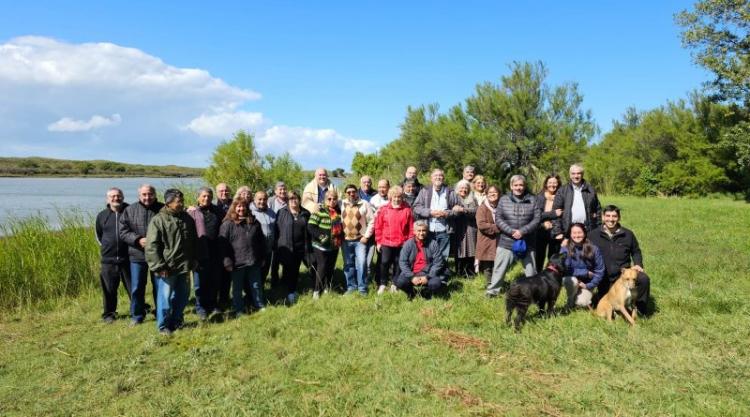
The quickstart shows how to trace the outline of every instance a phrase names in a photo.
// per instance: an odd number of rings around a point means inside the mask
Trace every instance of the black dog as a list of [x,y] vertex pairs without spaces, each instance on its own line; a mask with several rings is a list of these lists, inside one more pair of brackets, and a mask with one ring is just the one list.
[[565,259],[565,255],[561,254],[556,254],[551,257],[545,270],[534,276],[520,278],[512,283],[506,295],[506,323],[510,326],[513,309],[517,310],[515,321],[515,326],[516,330],[520,330],[526,316],[528,308],[532,303],[536,303],[541,311],[545,311],[544,307],[546,303],[546,310],[548,314],[553,313],[555,304],[561,289],[562,283],[562,278],[565,268],[564,263]]

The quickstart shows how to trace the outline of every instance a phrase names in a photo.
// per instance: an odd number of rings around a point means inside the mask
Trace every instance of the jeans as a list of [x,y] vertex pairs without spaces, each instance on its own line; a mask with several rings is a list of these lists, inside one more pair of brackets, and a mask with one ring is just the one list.
[[450,235],[446,232],[433,232],[433,238],[438,242],[439,251],[442,255],[446,265],[447,265],[447,261],[449,256],[450,250]]
[[368,244],[363,244],[358,240],[345,240],[343,244],[343,254],[344,266],[343,268],[347,287],[347,291],[353,291],[358,289],[360,293],[367,293],[368,281],[367,249]]
[[151,276],[154,306],[157,306],[157,298],[158,292],[155,274],[149,272],[148,265],[144,262],[130,262],[131,284],[131,320],[141,322],[145,319],[145,295],[147,279],[147,275]]
[[[486,289],[487,294],[491,296],[495,296],[499,294],[506,273],[513,265],[517,260],[515,256],[511,250],[498,246],[496,252],[493,270],[490,283]],[[536,275],[535,258],[535,252],[532,250],[528,250],[525,257],[521,261],[524,267],[524,272],[526,277],[530,277]]]
[[156,280],[158,288],[157,307],[157,326],[159,330],[165,329],[174,330],[182,326],[184,319],[184,310],[187,304],[189,295],[189,289],[188,274],[184,273],[161,277],[157,277]]
[[236,314],[242,314],[245,310],[245,301],[243,295],[243,289],[248,287],[250,291],[250,300],[254,307],[259,309],[264,307],[261,269],[261,265],[250,265],[233,269],[231,273],[232,283],[232,301],[233,309]]

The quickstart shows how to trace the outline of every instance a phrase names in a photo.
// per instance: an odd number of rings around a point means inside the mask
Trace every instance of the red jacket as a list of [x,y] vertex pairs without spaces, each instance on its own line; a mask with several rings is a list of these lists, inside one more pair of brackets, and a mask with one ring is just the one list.
[[402,202],[398,208],[394,208],[389,202],[378,210],[375,219],[375,236],[377,244],[393,247],[400,247],[409,239],[413,236],[413,224],[414,220],[411,209],[406,203]]

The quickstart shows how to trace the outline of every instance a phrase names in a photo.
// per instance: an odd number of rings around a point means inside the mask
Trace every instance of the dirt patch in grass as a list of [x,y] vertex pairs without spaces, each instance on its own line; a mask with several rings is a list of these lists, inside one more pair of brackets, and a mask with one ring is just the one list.
[[488,356],[489,342],[486,340],[459,332],[442,329],[428,325],[423,327],[423,332],[427,333],[432,335],[442,342],[446,344],[450,347],[462,353],[470,349],[478,351],[484,357]]
[[439,397],[445,400],[456,400],[466,407],[475,408],[480,408],[486,411],[493,411],[500,412],[506,410],[498,404],[484,401],[482,398],[462,388],[453,386],[447,386],[449,387],[444,387],[437,390]]

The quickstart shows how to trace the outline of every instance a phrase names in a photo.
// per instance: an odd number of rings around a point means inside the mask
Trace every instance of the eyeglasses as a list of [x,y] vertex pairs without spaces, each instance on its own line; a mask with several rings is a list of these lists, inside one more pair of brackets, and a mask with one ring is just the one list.
[[336,198],[326,198],[326,201],[336,201]]
[[348,194],[355,194],[358,192],[355,190],[350,190],[345,192]]

